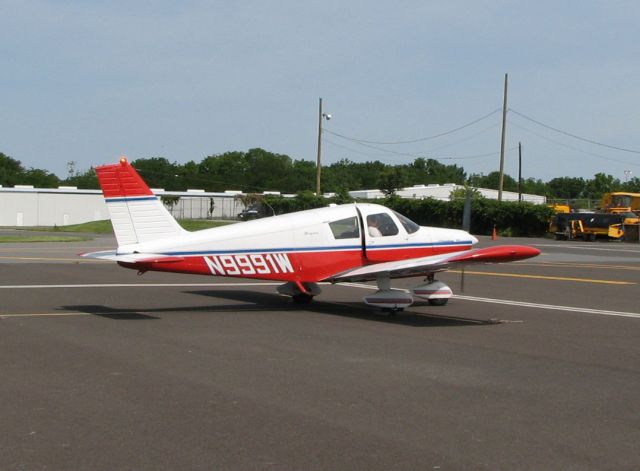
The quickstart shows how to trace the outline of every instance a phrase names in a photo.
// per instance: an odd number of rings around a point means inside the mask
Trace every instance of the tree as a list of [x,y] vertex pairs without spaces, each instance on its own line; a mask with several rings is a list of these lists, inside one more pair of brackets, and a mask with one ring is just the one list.
[[624,191],[640,193],[640,178],[637,177],[633,177],[622,185],[621,189]]
[[245,189],[249,191],[281,190],[287,182],[287,175],[292,171],[292,160],[289,156],[282,154],[275,154],[260,148],[249,149],[244,156],[246,162]]
[[3,153],[0,153],[0,185],[7,186],[13,186],[22,183],[22,178],[24,174],[24,169],[21,164],[21,162],[8,156]]
[[322,186],[324,191],[335,192],[340,189],[347,190],[351,190],[360,189],[361,180],[361,176],[358,175],[358,168],[360,164],[357,164],[347,159],[342,159],[330,165],[322,168]]
[[75,172],[75,175],[67,178],[60,183],[64,185],[75,186],[81,189],[98,189],[100,188],[97,176],[93,167],[83,173]]
[[592,180],[587,181],[586,186],[586,196],[591,199],[600,199],[603,195],[605,193],[616,191],[620,189],[622,185],[620,181],[612,176],[601,173],[597,173]]
[[217,155],[211,155],[202,160],[199,166],[199,173],[207,182],[204,188],[211,191],[238,190],[244,190],[246,186],[245,183],[245,177],[247,173],[247,163],[243,152],[235,151]]
[[153,157],[151,158],[143,158],[135,160],[131,164],[140,174],[150,187],[155,188],[163,188],[167,190],[182,190],[178,177],[177,164],[169,162],[169,160],[163,157]]
[[39,169],[31,168],[23,173],[22,180],[24,184],[32,185],[37,188],[54,188],[60,185],[60,179],[54,174],[45,170]]
[[549,194],[552,198],[573,199],[583,197],[586,190],[586,183],[583,178],[575,177],[560,177],[550,180],[547,185]]
[[385,168],[379,179],[378,187],[385,195],[389,196],[394,195],[397,190],[405,186],[407,180],[404,174],[402,167],[397,166]]
[[[469,179],[469,185],[477,187],[499,190],[499,182],[500,174],[497,170],[486,175],[480,174],[472,174]],[[503,191],[517,191],[518,187],[515,179],[504,173],[503,180]]]
[[311,161],[303,160],[294,160],[291,171],[287,174],[283,188],[281,191],[285,193],[294,193],[315,188],[316,170],[316,163]]
[[463,168],[459,167],[455,164],[451,165],[446,165],[441,163],[436,160],[432,159],[425,160],[424,158],[418,158],[411,164],[407,166],[407,179],[409,185],[434,183],[435,184],[453,183],[462,184],[466,181],[466,174]]
[[527,194],[544,195],[548,195],[549,191],[547,184],[540,179],[528,178],[522,180],[522,192]]

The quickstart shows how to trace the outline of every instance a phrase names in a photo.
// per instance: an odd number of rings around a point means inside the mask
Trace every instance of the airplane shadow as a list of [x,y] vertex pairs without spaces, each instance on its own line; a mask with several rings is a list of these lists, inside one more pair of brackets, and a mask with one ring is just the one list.
[[289,297],[277,294],[245,290],[219,290],[206,290],[184,291],[184,293],[232,301],[233,303],[217,303],[209,305],[182,306],[142,309],[114,308],[102,305],[79,305],[61,306],[60,310],[75,311],[115,320],[153,320],[160,319],[158,315],[170,313],[199,312],[213,313],[234,312],[303,311],[370,321],[417,327],[444,327],[490,325],[498,323],[494,320],[486,320],[440,315],[409,310],[404,310],[392,316],[385,312],[364,305],[360,302],[331,302],[316,300],[309,304],[294,304]]
[[[271,311],[275,310],[284,311],[302,311],[380,322],[419,327],[484,325],[496,324],[495,320],[485,320],[447,316],[442,316],[408,310],[401,311],[394,315],[390,315],[386,312],[366,306],[359,302],[329,302],[316,299],[309,304],[294,304],[289,297],[280,295],[276,293],[268,293],[244,290],[196,290],[194,291],[185,291],[185,293],[251,303],[250,310]],[[234,305],[236,310],[248,310],[246,309],[237,309],[242,306]]]

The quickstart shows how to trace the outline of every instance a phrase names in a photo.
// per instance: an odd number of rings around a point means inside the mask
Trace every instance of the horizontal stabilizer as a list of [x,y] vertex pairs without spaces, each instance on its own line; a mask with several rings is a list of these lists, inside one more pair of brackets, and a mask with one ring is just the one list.
[[182,257],[170,256],[163,254],[136,253],[130,254],[119,254],[115,251],[111,250],[112,251],[103,251],[80,254],[82,257],[96,259],[113,261],[127,263],[163,263],[180,262],[185,259]]

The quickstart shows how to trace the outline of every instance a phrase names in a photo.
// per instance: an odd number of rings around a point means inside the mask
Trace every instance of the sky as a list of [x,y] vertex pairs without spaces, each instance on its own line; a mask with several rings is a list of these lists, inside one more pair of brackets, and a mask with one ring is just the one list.
[[504,76],[509,75],[505,173],[518,177],[518,143],[522,144],[522,176],[545,180],[563,176],[591,178],[599,171],[623,180],[640,175],[640,2],[631,1],[496,1],[364,0],[192,1],[0,0],[0,151],[22,162],[25,167],[43,168],[65,178],[71,160],[78,171],[117,160],[121,154],[131,159],[161,157],[180,163],[222,153],[259,147],[297,159],[316,161],[319,97],[332,120],[323,122],[322,164],[343,159],[403,164],[422,157],[463,166],[467,174],[487,174],[499,168]]

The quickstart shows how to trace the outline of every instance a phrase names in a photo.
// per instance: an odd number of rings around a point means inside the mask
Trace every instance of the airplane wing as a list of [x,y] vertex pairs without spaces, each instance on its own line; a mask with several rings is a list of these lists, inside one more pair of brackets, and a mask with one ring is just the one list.
[[114,250],[94,252],[80,254],[81,257],[119,262],[130,263],[143,263],[176,262],[183,261],[184,257],[169,256],[162,254],[139,253],[127,254],[119,254]]
[[425,257],[396,261],[378,263],[347,270],[329,277],[322,281],[339,282],[349,282],[374,280],[380,275],[387,275],[391,278],[397,278],[417,276],[423,276],[440,271],[444,271],[456,265],[465,265],[477,263],[498,263],[516,261],[540,255],[540,250],[527,246],[509,245],[507,246],[497,246]]

